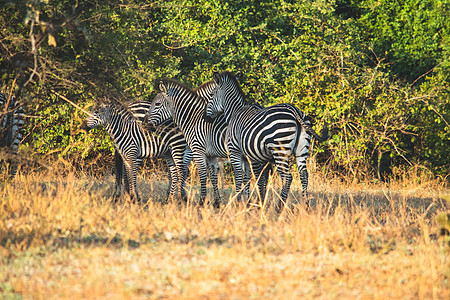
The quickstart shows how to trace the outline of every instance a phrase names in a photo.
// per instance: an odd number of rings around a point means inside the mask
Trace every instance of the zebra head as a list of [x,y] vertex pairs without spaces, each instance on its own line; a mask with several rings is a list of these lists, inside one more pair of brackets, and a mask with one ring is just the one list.
[[213,77],[213,81],[215,82],[216,86],[213,90],[210,97],[206,100],[208,100],[206,110],[205,117],[210,118],[215,118],[222,114],[224,110],[223,101],[224,97],[223,96],[223,90],[222,86],[224,82],[222,79],[222,75],[217,72],[214,72]]
[[216,84],[216,88],[214,89],[210,98],[208,101],[205,115],[212,118],[215,118],[224,112],[226,115],[234,110],[235,103],[239,102],[240,105],[243,105],[243,94],[239,82],[241,78],[240,72],[235,75],[227,71],[222,73],[214,72],[213,79]]
[[152,102],[150,108],[147,113],[146,118],[148,122],[155,126],[157,126],[168,120],[172,118],[172,104],[169,97],[167,97],[167,90],[163,84],[161,84],[159,89],[160,91],[155,97]]
[[112,109],[111,105],[103,104],[97,104],[91,111],[89,115],[83,123],[82,122],[81,129],[82,129],[88,132],[89,130],[94,128],[98,126],[105,126],[105,125],[110,118],[111,114],[111,109]]

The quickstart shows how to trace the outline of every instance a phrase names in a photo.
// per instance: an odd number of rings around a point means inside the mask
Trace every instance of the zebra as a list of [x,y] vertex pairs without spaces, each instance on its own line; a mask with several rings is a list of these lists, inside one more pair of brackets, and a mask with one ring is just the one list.
[[224,141],[227,124],[224,117],[218,117],[212,122],[208,122],[204,115],[208,98],[209,98],[216,85],[212,80],[205,83],[196,89],[192,90],[184,85],[172,79],[158,79],[154,81],[154,88],[164,97],[159,97],[154,99],[151,107],[147,114],[150,122],[154,124],[158,124],[167,119],[172,118],[176,124],[180,127],[193,154],[193,159],[197,166],[199,171],[201,189],[199,205],[203,205],[206,195],[207,168],[209,167],[211,181],[214,191],[214,198],[213,207],[220,207],[220,195],[217,183],[218,157],[227,158],[228,156]]
[[[117,199],[121,196],[122,192],[122,185],[124,182],[126,189],[127,194],[128,192],[128,178],[125,171],[125,166],[122,157],[119,152],[117,148],[115,148],[114,159],[115,157],[115,187],[114,198]],[[128,107],[138,123],[142,123],[146,117],[146,113],[149,109],[151,105],[151,101],[141,101],[129,104]],[[186,151],[184,152],[182,164],[182,176],[183,189],[188,175],[188,167],[192,159],[192,153],[188,147],[186,147]],[[169,171],[168,173],[169,183],[167,194],[168,199],[175,191],[170,190],[177,188],[172,183],[172,173],[176,172],[175,166],[172,159],[166,159]],[[166,123],[161,125],[171,127],[176,126],[171,119],[164,122]],[[147,126],[149,131],[152,132],[159,130],[155,127],[150,127],[149,128],[147,124],[142,126]]]
[[[282,179],[281,201],[285,204],[292,180],[289,165],[289,156],[294,155],[298,166],[302,187],[302,196],[307,197],[308,174],[306,166],[306,161],[309,151],[309,147],[311,140],[311,135],[320,141],[328,140],[328,131],[326,123],[320,137],[311,127],[311,123],[304,113],[292,104],[279,104],[264,108],[258,105],[246,105],[243,92],[232,73],[228,72],[219,73],[215,72],[212,77],[217,86],[207,104],[206,115],[212,118],[224,116],[229,124],[226,134],[226,141],[235,176],[236,194],[240,193],[242,181],[242,165],[248,159],[262,164],[269,162],[274,164]],[[281,202],[277,200],[275,208],[279,213],[282,209]]]
[[102,103],[95,106],[80,128],[87,130],[99,126],[103,126],[109,133],[122,160],[120,164],[116,159],[116,168],[121,169],[123,164],[126,172],[125,181],[125,189],[132,201],[140,202],[140,198],[136,188],[136,178],[138,168],[143,158],[154,157],[166,157],[168,164],[172,182],[170,190],[171,197],[176,194],[180,196],[185,200],[186,194],[184,187],[182,171],[183,155],[187,148],[185,139],[182,133],[174,123],[169,121],[163,124],[152,131],[147,130],[138,120],[126,106],[115,101],[109,103]]
[[14,178],[17,172],[17,161],[19,145],[23,138],[24,110],[14,96],[9,96],[4,93],[0,93],[0,147],[6,147],[11,153],[15,160],[11,162],[9,173],[11,179]]

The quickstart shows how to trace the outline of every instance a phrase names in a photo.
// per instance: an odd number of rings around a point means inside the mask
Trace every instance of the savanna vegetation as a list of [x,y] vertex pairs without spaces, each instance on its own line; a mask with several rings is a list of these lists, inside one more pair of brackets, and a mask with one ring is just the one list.
[[[192,0],[154,1],[60,1],[8,0],[0,2],[0,91],[17,96],[27,113],[24,138],[20,147],[19,174],[11,182],[4,173],[0,185],[0,299],[92,298],[273,299],[316,298],[399,298],[446,299],[450,297],[449,225],[450,121],[450,0],[234,1]],[[287,206],[279,218],[274,214],[269,201],[278,196],[280,181],[276,175],[270,178],[268,209],[251,208],[235,201],[229,166],[222,179],[223,207],[197,207],[198,179],[193,168],[187,185],[189,196],[188,205],[161,204],[167,186],[166,171],[158,161],[147,162],[137,186],[146,204],[112,203],[113,183],[113,147],[104,129],[86,133],[78,129],[86,116],[80,108],[88,110],[100,99],[113,98],[126,102],[152,98],[155,94],[151,81],[159,77],[173,77],[193,88],[212,78],[213,71],[243,72],[242,88],[250,101],[262,104],[293,103],[313,117],[317,129],[327,121],[332,139],[323,144],[313,146],[309,161],[311,208],[306,208],[296,174]]]

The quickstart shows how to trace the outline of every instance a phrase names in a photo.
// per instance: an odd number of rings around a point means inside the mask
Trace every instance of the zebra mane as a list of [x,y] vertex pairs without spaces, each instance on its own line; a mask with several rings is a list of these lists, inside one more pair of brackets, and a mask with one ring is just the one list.
[[117,99],[113,98],[107,98],[109,99],[104,98],[106,99],[102,99],[97,103],[97,107],[99,105],[104,105],[112,109],[116,112],[120,114],[124,119],[125,120],[132,120],[137,121],[137,120],[134,116],[129,107],[128,104],[120,102]]
[[210,80],[201,84],[201,85],[194,89],[193,88],[193,92],[197,94],[203,100],[205,107],[207,104],[210,92],[215,88],[216,84],[214,80]]
[[210,80],[210,81],[205,82],[201,84],[201,85],[196,88],[193,89],[193,92],[196,92],[207,87],[208,86],[212,84],[215,84],[214,80]]
[[[231,72],[227,71],[224,71],[220,73],[219,74],[221,78],[227,77],[225,78],[229,78],[229,80],[233,82],[243,99],[246,104],[244,105],[249,105],[256,104],[258,103],[253,103],[247,99],[247,97],[245,93],[244,93],[236,75]],[[239,76],[241,76],[240,74]]]
[[163,82],[165,85],[172,84],[177,86],[188,92],[188,93],[195,94],[195,92],[189,87],[183,83],[175,79],[167,78],[159,78],[161,79],[156,79],[153,83],[154,87],[158,92],[162,92],[159,87],[160,82]]

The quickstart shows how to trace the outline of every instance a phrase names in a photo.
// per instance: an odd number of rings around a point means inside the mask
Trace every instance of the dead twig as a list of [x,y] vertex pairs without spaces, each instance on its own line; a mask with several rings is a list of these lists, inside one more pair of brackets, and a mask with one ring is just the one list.
[[83,112],[90,116],[95,118],[95,116],[89,112],[85,110],[70,100],[64,96],[53,90],[50,91],[59,97],[73,106]]

